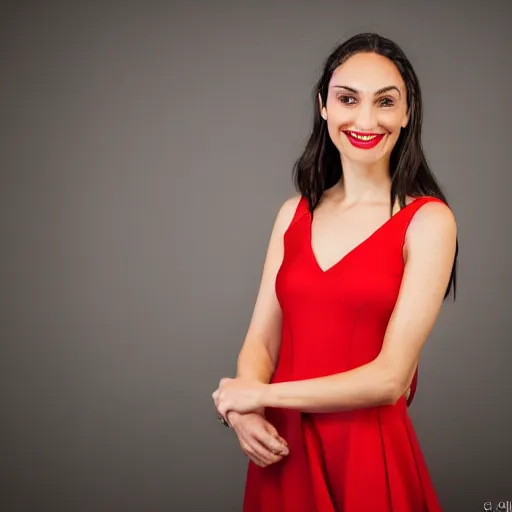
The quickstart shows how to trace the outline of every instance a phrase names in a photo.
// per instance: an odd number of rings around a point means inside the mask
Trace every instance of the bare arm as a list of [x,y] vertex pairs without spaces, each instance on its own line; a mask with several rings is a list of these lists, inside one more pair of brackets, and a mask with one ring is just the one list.
[[407,233],[407,259],[399,296],[387,328],[381,352],[372,362],[349,371],[325,377],[263,386],[257,403],[264,407],[277,407],[295,409],[307,412],[327,412],[393,404],[404,394],[409,386],[418,362],[422,348],[440,312],[454,259],[456,239],[456,222],[448,206],[438,203],[431,203],[422,207],[413,219]]
[[283,260],[284,252],[283,236],[291,221],[301,196],[293,196],[282,205],[277,215],[272,231],[263,268],[262,277],[254,309],[245,339],[237,359],[237,377],[253,380],[263,383],[269,383],[276,366],[280,347],[282,318],[282,311],[275,292],[275,282],[277,273]]
[[[275,293],[275,279],[284,255],[283,236],[294,215],[300,196],[296,196],[289,199],[282,205],[276,217],[270,239],[264,264],[261,282],[255,306],[248,330],[237,360],[237,377],[261,383],[269,384],[277,362],[281,335],[281,309]],[[254,463],[261,467],[278,462],[288,455],[287,441],[281,437],[275,428],[263,416],[264,407],[260,407],[247,414],[241,414],[233,410],[228,413],[227,418],[237,434],[242,450]]]

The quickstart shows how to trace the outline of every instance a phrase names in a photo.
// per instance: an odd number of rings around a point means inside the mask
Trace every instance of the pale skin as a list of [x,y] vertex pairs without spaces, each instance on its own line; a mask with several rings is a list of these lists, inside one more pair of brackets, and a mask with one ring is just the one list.
[[[288,408],[306,412],[324,413],[394,404],[407,393],[424,345],[440,312],[455,256],[457,226],[452,212],[446,205],[435,202],[423,205],[416,213],[406,232],[403,257],[405,265],[399,295],[388,325],[379,355],[369,363],[349,371],[315,379],[270,384],[279,354],[282,314],[274,289],[276,275],[284,257],[283,236],[292,219],[299,197],[295,196],[286,201],[279,210],[271,234],[259,289],[252,317],[237,363],[237,378],[223,378],[212,395],[218,413],[229,421],[238,435],[242,449],[256,464],[263,466],[277,462],[288,453],[286,443],[264,418],[263,412],[266,407]],[[326,104],[319,97],[320,112],[328,127],[330,137],[340,152],[343,168],[343,178],[338,183],[325,192],[314,216],[312,245],[319,264],[324,269],[329,268],[389,219],[389,193],[390,189],[389,156],[401,130],[409,122],[405,85],[395,65],[383,57],[373,54],[356,54],[336,70],[331,79]],[[345,129],[384,134],[383,140],[372,150],[364,150],[353,147],[344,133]],[[375,95],[376,91],[390,86],[397,87]],[[396,203],[394,213],[400,208]]]

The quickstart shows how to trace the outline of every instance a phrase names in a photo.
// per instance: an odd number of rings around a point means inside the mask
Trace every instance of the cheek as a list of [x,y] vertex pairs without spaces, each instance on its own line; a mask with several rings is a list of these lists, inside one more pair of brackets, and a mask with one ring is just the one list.
[[335,119],[330,118],[327,123],[328,133],[331,140],[336,147],[341,151],[343,145],[345,141],[345,137],[342,131],[350,124],[345,120]]
[[329,113],[327,122],[330,129],[335,130],[339,130],[352,125],[354,121],[355,117],[352,112],[346,109],[332,109]]
[[348,143],[342,131],[353,127],[355,123],[355,117],[352,111],[345,109],[338,109],[336,110],[331,110],[327,122],[328,133],[333,143],[340,149],[340,144]]
[[379,125],[387,131],[393,134],[396,132],[400,132],[403,119],[403,116],[401,112],[381,111],[377,117],[377,121]]

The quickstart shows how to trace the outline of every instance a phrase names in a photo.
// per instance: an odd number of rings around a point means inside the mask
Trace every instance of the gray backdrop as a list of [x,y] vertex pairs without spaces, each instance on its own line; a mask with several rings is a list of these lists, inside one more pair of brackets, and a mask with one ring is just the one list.
[[222,2],[3,2],[0,18],[1,91],[0,320],[0,487],[2,512],[240,511],[247,463],[232,432],[217,424],[210,395],[221,377],[234,374],[236,358],[252,313],[271,227],[279,206],[292,194],[291,167],[310,129],[311,92],[324,60],[338,42],[360,31],[377,31],[401,45],[415,66],[425,95],[424,145],[432,168],[444,186],[459,224],[460,257],[458,301],[447,302],[423,353],[417,396],[410,412],[442,504],[447,511],[480,511],[487,500],[512,500],[510,343],[512,287],[510,264],[511,175],[510,154],[511,7],[504,2],[389,2]]

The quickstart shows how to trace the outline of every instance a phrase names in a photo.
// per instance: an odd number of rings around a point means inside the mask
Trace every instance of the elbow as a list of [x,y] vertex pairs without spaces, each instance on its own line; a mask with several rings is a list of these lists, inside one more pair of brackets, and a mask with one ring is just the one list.
[[408,386],[406,386],[400,381],[396,380],[392,381],[393,382],[389,387],[389,392],[387,396],[387,405],[395,405],[403,396],[405,399],[405,396]]
[[398,401],[400,399],[402,386],[399,378],[398,378],[396,370],[387,364],[383,364],[381,360],[377,360],[375,367],[376,372],[374,381],[375,385],[375,398],[379,405],[395,405]]
[[396,405],[403,396],[405,398],[406,391],[409,389],[409,381],[406,376],[402,376],[402,373],[397,366],[388,363],[381,359],[378,359],[378,366],[377,366],[380,377],[375,381],[379,382],[379,393],[383,405]]
[[386,406],[387,405],[396,405],[400,398],[401,398],[402,394],[398,393],[396,390],[392,390],[394,391],[390,392],[387,398]]

